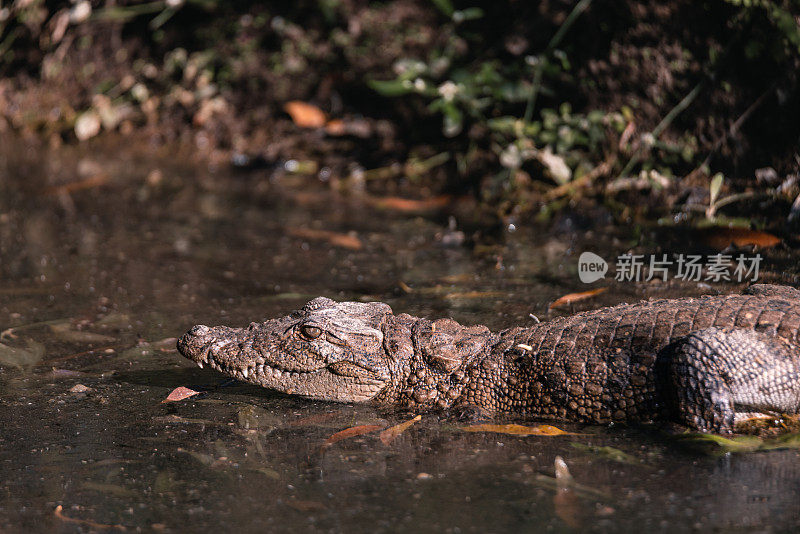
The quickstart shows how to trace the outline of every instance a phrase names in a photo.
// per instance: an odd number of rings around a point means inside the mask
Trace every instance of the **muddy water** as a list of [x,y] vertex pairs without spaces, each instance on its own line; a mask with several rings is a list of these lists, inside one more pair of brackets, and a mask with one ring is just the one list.
[[[107,150],[42,155],[24,148],[0,157],[0,405],[0,531],[91,532],[105,530],[283,532],[330,532],[685,531],[689,530],[783,532],[800,527],[800,459],[796,450],[717,455],[679,445],[659,429],[558,425],[574,435],[546,437],[463,432],[457,422],[430,414],[387,444],[374,432],[325,444],[336,432],[362,424],[383,428],[411,419],[414,414],[385,412],[366,406],[340,405],[291,398],[227,380],[182,359],[174,349],[175,338],[195,323],[240,325],[286,312],[319,294],[339,299],[381,299],[397,311],[501,327],[549,317],[548,304],[560,295],[585,288],[576,277],[576,256],[583,250],[607,251],[609,257],[655,237],[605,225],[602,219],[565,218],[544,229],[522,225],[481,233],[469,226],[469,204],[424,216],[383,210],[364,197],[337,195],[326,185],[271,170],[245,173],[194,167],[166,154],[138,156]],[[619,284],[593,300],[574,305],[580,309],[644,297],[729,290],[723,285]],[[553,474],[557,455],[566,461],[575,484],[559,485]],[[178,402],[161,402],[180,385],[204,393]],[[791,263],[785,256],[773,260],[773,278],[792,279],[780,265]],[[456,228],[448,228],[448,215],[455,216]]]

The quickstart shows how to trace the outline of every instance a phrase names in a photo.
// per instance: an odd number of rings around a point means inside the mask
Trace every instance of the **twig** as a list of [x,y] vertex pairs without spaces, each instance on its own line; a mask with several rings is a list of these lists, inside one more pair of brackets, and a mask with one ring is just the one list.
[[[708,80],[704,79],[697,83],[693,89],[677,104],[673,107],[650,133],[655,141],[678,115],[688,107],[696,98]],[[643,147],[639,146],[626,165],[617,177],[621,178],[628,174],[635,165],[640,161]]]
[[576,190],[589,185],[600,176],[609,174],[617,158],[616,154],[612,154],[608,158],[593,169],[577,179],[566,183],[552,189],[546,193],[544,197],[545,201],[551,201],[567,194],[571,194]]

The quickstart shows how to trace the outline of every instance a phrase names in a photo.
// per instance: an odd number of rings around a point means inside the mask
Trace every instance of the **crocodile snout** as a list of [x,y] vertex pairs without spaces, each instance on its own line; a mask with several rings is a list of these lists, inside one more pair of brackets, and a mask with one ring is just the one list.
[[190,329],[178,340],[177,347],[180,353],[191,360],[200,361],[204,349],[214,336],[214,329],[205,325],[196,325]]

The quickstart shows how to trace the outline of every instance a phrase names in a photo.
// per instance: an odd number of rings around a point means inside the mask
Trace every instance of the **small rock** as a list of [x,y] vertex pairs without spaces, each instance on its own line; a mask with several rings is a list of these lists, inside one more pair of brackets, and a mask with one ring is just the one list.
[[101,124],[100,118],[96,112],[92,110],[89,110],[80,115],[75,122],[74,130],[77,137],[82,142],[95,136],[100,132]]
[[417,480],[429,480],[433,478],[431,474],[425,472],[421,472],[417,474]]
[[82,384],[76,384],[76,385],[72,387],[69,391],[72,393],[87,393],[93,391],[93,388],[88,387]]

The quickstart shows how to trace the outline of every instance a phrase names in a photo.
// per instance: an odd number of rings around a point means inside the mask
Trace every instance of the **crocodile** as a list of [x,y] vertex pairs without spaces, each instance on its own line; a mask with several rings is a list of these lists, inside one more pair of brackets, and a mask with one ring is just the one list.
[[740,294],[652,300],[592,310],[535,324],[493,332],[484,326],[464,326],[449,318],[434,320],[393,313],[389,305],[379,302],[337,302],[321,296],[286,316],[242,328],[194,326],[178,340],[178,351],[201,367],[205,365],[237,379],[288,394],[338,402],[366,402],[416,410],[449,409],[490,417],[500,416],[596,423],[672,421],[701,432],[732,433],[737,423],[749,417],[800,413],[800,291],[792,287],[758,284]]

